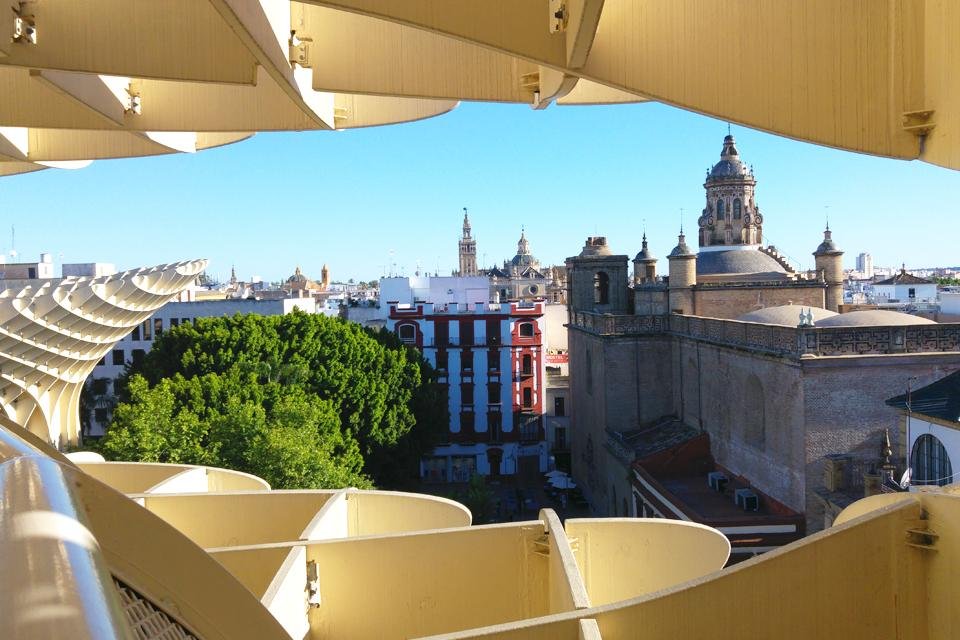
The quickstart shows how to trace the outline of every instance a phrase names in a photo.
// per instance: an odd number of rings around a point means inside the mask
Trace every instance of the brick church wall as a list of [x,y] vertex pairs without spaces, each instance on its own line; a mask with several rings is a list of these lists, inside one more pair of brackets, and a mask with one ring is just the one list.
[[824,296],[825,288],[822,283],[809,286],[764,287],[760,286],[694,288],[695,315],[705,317],[733,319],[751,311],[763,308],[792,304],[816,308],[824,308]]
[[717,462],[735,473],[746,477],[768,495],[799,511],[804,508],[803,397],[799,365],[789,360],[677,337],[674,346],[673,396],[685,423],[702,428],[710,434],[714,456]]

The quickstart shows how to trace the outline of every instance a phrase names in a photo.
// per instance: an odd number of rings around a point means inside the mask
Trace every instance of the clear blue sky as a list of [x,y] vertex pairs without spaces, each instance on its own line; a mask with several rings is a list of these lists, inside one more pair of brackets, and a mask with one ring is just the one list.
[[[512,256],[523,224],[535,255],[547,264],[578,253],[587,235],[606,235],[615,252],[635,255],[645,223],[652,250],[662,259],[675,244],[682,207],[685,226],[695,243],[696,219],[704,205],[703,179],[707,168],[719,159],[726,123],[656,104],[597,107],[556,107],[537,112],[520,105],[464,104],[448,115],[416,123],[351,131],[260,134],[248,141],[192,155],[101,161],[79,171],[51,170],[0,180],[0,249],[10,250],[9,224],[16,224],[16,248],[22,257],[33,259],[43,250],[66,262],[112,262],[123,269],[197,257],[209,257],[213,274],[226,278],[233,263],[242,279],[256,274],[271,280],[287,277],[298,263],[308,275],[318,278],[321,266],[328,262],[334,279],[374,279],[393,261],[398,272],[413,273],[418,259],[426,270],[447,274],[455,267],[463,206],[470,209],[480,262],[489,265]],[[877,265],[944,266],[960,264],[957,250],[960,173],[922,163],[883,159],[810,145],[734,126],[741,156],[756,169],[758,203],[765,217],[764,238],[803,266],[812,266],[811,253],[820,241],[826,214],[849,267],[859,252],[871,252]]]

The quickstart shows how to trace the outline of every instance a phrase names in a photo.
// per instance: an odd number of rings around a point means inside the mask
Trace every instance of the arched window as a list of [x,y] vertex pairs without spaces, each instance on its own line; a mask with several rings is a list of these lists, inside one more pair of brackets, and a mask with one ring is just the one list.
[[929,434],[923,434],[916,441],[911,452],[912,484],[925,485],[936,485],[943,486],[949,484],[953,481],[952,465],[946,450],[940,440]]
[[734,200],[733,205],[733,218],[738,220],[741,219],[741,202],[739,198]]
[[718,199],[717,204],[717,220],[723,220],[725,216],[724,206],[724,202],[722,199]]
[[519,335],[522,337],[534,337],[534,324],[530,322],[526,322],[519,325]]
[[598,272],[594,277],[595,303],[603,305],[609,304],[609,276],[604,272]]
[[414,326],[409,324],[398,326],[398,335],[401,341],[408,344],[413,344],[416,340],[416,331]]

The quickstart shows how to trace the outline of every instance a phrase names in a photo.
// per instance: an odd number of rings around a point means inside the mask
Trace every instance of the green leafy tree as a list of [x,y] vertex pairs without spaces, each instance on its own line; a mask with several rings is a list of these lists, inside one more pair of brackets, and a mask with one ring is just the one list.
[[112,425],[107,434],[102,449],[116,457],[147,462],[158,462],[208,464],[215,460],[215,452],[205,448],[207,429],[196,413],[178,403],[176,389],[184,382],[182,378],[175,380],[165,380],[151,389],[142,376],[134,375],[129,381],[128,392],[132,401],[121,404],[115,410]]
[[161,335],[143,361],[131,365],[119,384],[121,400],[101,448],[110,458],[210,464],[248,471],[266,478],[274,486],[311,488],[370,484],[370,477],[380,486],[400,486],[417,474],[419,457],[434,444],[447,424],[446,398],[440,394],[435,375],[420,355],[385,332],[373,332],[341,320],[297,312],[283,316],[237,315],[231,318],[207,318],[181,325]]
[[363,461],[356,443],[340,431],[338,418],[331,403],[326,401],[309,402],[302,398],[287,397],[276,406],[268,428],[259,432],[251,442],[250,461],[252,471],[275,486],[296,487],[331,487],[352,486],[367,487],[372,485],[361,474]]

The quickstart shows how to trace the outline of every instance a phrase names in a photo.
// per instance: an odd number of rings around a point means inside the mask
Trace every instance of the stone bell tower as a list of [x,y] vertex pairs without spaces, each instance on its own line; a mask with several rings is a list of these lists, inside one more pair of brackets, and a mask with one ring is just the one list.
[[628,255],[613,255],[605,237],[588,237],[583,249],[578,256],[567,258],[566,263],[567,270],[568,306],[571,313],[584,311],[598,313],[623,314],[628,312],[627,286],[628,282]]
[[463,222],[462,235],[459,242],[459,276],[464,277],[478,275],[476,256],[476,241],[471,234],[471,227],[466,207],[464,210],[464,218]]
[[735,145],[734,137],[728,134],[724,139],[720,160],[707,174],[704,186],[706,193],[706,205],[699,220],[699,247],[730,247],[740,245],[760,245],[762,241],[762,228],[763,218],[754,200],[755,179],[751,169],[744,164]]

